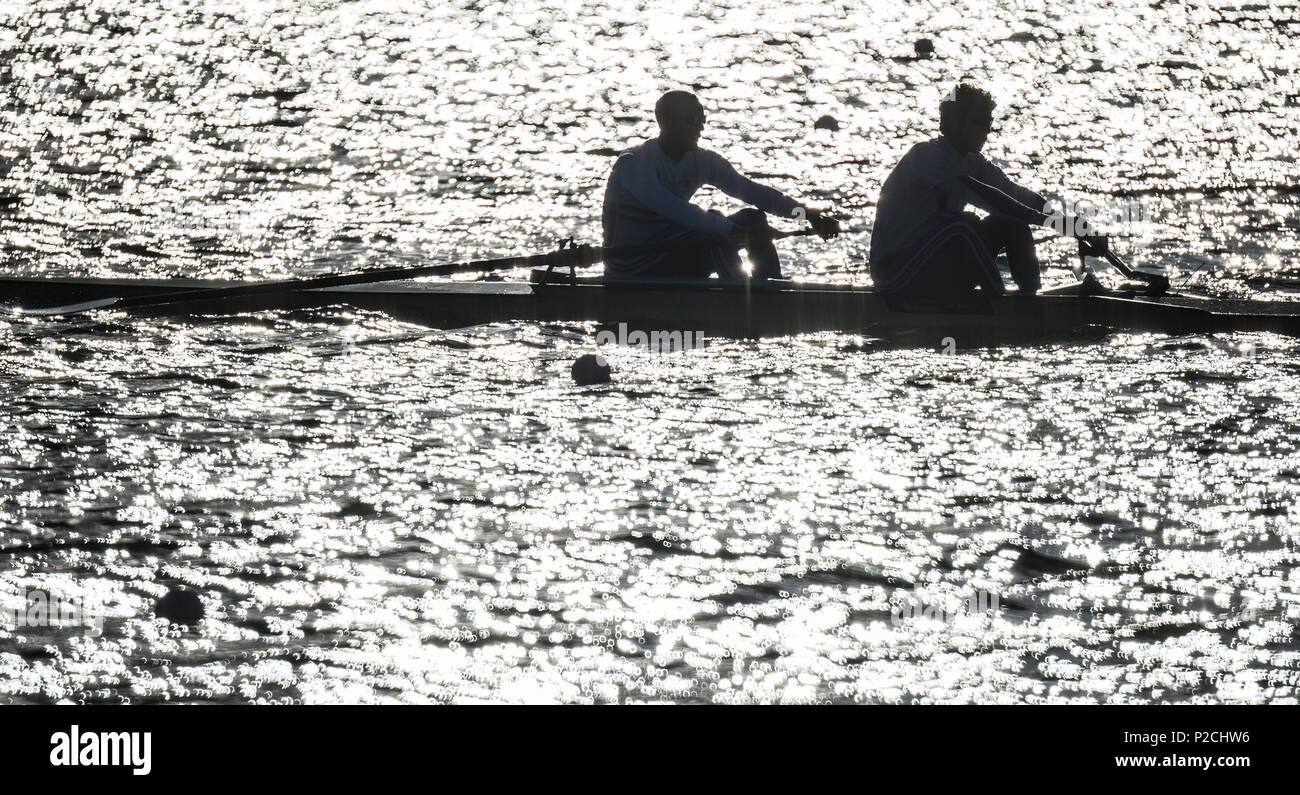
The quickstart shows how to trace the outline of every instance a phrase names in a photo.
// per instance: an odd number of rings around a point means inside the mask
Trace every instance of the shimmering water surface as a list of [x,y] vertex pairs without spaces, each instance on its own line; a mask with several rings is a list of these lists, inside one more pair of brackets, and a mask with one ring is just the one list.
[[[0,319],[0,374],[6,394],[0,450],[0,606],[12,613],[35,588],[103,615],[102,634],[0,624],[0,697],[9,701],[446,701],[1287,702],[1300,688],[1300,533],[1292,516],[1300,485],[1300,342],[1267,335],[1138,337],[947,355],[886,350],[843,334],[711,345],[674,356],[607,348],[615,383],[580,389],[567,375],[573,358],[594,349],[590,325],[503,325],[440,332],[349,309],[199,318]],[[837,242],[786,245],[787,270],[816,278],[862,282],[875,198],[887,169],[911,143],[934,133],[937,100],[962,76],[982,81],[1001,101],[990,153],[1027,184],[1070,197],[1141,199],[1149,216],[1110,230],[1133,262],[1166,266],[1176,282],[1213,294],[1279,297],[1298,279],[1299,4],[1230,2],[936,3],[663,2],[645,5],[566,2],[4,2],[0,10],[0,256],[4,274],[258,278],[547,250],[565,236],[596,243],[608,154],[653,132],[648,108],[663,89],[693,86],[709,109],[704,143],[781,190],[844,209],[856,231]],[[154,618],[155,600],[180,584],[200,593],[208,617],[191,630]],[[1044,245],[1052,283],[1070,279],[1068,249]],[[996,611],[963,610],[974,594],[996,598]],[[933,39],[936,58],[913,57],[918,38]]]

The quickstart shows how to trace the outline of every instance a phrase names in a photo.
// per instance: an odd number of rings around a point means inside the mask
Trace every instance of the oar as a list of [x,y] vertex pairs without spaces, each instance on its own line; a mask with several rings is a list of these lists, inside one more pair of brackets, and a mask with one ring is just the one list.
[[[70,315],[97,309],[113,308],[122,310],[159,307],[202,301],[220,301],[345,286],[376,283],[427,276],[487,271],[558,264],[591,265],[611,255],[622,256],[679,251],[724,245],[744,246],[747,238],[743,233],[723,238],[695,239],[662,244],[606,248],[587,246],[566,247],[551,253],[422,266],[376,268],[290,280],[254,283],[225,288],[188,290],[156,295],[108,298],[63,306],[17,309],[18,314],[42,316]],[[792,232],[771,230],[772,240],[816,234],[814,230],[806,229]]]
[[[1141,280],[1147,282],[1149,294],[1153,296],[1159,296],[1165,294],[1168,290],[1170,285],[1167,276],[1137,271],[1132,268],[1107,247],[1101,255],[1127,278]],[[1081,259],[1086,255],[1095,256],[1095,250],[1088,246],[1082,238],[1078,238]]]

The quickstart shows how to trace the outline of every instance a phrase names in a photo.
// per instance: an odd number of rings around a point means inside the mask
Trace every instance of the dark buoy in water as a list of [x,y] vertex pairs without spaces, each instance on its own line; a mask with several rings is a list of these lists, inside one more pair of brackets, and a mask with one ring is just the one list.
[[822,115],[813,125],[815,129],[822,129],[832,131],[838,131],[840,128],[839,122],[831,116],[827,115]]
[[181,588],[173,588],[156,603],[156,615],[173,623],[185,625],[195,625],[203,618],[204,608],[197,594],[192,591]]
[[340,508],[337,515],[341,517],[372,517],[377,515],[378,511],[374,505],[368,503],[358,499],[352,499],[345,502]]
[[571,374],[575,382],[579,385],[584,386],[609,382],[611,378],[611,370],[608,364],[602,357],[592,354],[587,354],[578,358],[574,363],[571,370]]
[[923,38],[917,40],[914,44],[914,50],[917,57],[922,58],[929,58],[933,56],[935,49],[933,41],[928,38]]

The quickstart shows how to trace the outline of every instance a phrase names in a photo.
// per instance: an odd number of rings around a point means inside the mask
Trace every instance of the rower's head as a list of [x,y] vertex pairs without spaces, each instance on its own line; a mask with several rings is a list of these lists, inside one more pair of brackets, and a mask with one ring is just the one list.
[[703,128],[705,119],[703,107],[694,94],[686,91],[674,90],[663,94],[655,104],[655,115],[659,128],[659,143],[669,157],[676,159],[696,148]]
[[951,91],[940,104],[940,131],[960,153],[979,152],[983,148],[992,126],[992,115],[996,104],[989,93],[970,84],[962,83]]

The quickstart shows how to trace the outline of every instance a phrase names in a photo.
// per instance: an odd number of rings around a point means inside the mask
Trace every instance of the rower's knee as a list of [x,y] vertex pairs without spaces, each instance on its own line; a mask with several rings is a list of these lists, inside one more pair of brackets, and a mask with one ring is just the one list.
[[769,228],[767,220],[767,216],[765,212],[756,208],[745,208],[729,216],[729,220],[738,226],[749,229],[764,229]]

